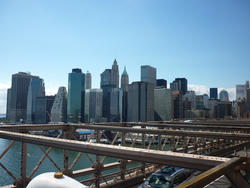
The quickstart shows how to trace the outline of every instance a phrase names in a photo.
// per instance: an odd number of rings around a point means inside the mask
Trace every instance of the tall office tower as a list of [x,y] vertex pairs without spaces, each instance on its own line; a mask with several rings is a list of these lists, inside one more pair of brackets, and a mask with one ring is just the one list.
[[199,110],[204,110],[205,107],[204,102],[204,95],[197,95],[195,96],[196,104],[196,108],[194,109]]
[[159,88],[167,88],[167,81],[164,79],[157,79],[156,82],[156,87]]
[[12,81],[10,99],[10,107],[9,112],[10,116],[10,122],[13,123],[24,122],[26,121],[27,113],[27,102],[28,90],[30,83],[31,78],[33,77],[31,74],[22,72],[18,72],[20,73],[14,74],[12,76]]
[[218,92],[217,88],[210,88],[210,99],[218,99]]
[[86,84],[85,82],[86,89],[91,89],[92,83],[92,77],[90,72],[88,70],[86,74],[86,80],[85,78]]
[[181,90],[177,90],[179,91],[172,91],[172,114],[171,116],[175,119],[180,119],[184,118],[183,100],[183,95]]
[[154,85],[150,83],[146,82],[133,82],[133,83],[129,85],[128,98],[128,120],[129,122],[146,121],[152,121],[154,118]]
[[208,104],[209,96],[206,94],[203,95],[203,100],[205,108],[208,108]]
[[236,99],[237,101],[244,100],[245,96],[245,85],[236,85]]
[[111,75],[111,84],[116,86],[115,87],[115,88],[119,88],[119,70],[118,65],[116,60],[115,58],[113,65],[112,64]]
[[83,122],[84,118],[84,98],[85,78],[85,74],[82,73],[81,69],[72,69],[72,73],[69,73],[68,78],[68,93],[67,112],[67,118],[68,122]]
[[127,75],[126,67],[124,67],[124,70],[121,77],[121,87],[124,92],[128,92],[129,78],[128,73]]
[[221,101],[228,102],[229,100],[229,95],[227,91],[226,90],[222,90],[219,95]]
[[171,90],[163,87],[164,88],[158,88],[154,89],[154,120],[157,121],[166,121],[171,120],[171,110],[172,106],[171,99]]
[[219,104],[219,100],[217,99],[209,99],[208,102],[209,116],[209,118],[216,118],[216,112],[217,114],[216,110],[216,106]]
[[35,119],[36,102],[38,97],[43,97],[45,96],[45,92],[44,81],[38,77],[32,77],[30,81],[29,90],[28,88],[27,105],[27,118],[26,122],[31,124],[34,123]]
[[247,100],[247,91],[249,88],[249,81],[246,81],[245,84],[245,97]]
[[51,111],[51,122],[57,123],[62,122],[67,122],[67,91],[65,87],[60,87],[57,92]]
[[103,88],[104,86],[111,85],[111,69],[104,69],[106,70],[102,73],[101,74],[101,79],[100,88]]
[[247,111],[250,112],[250,89],[247,89],[246,92],[246,99],[247,107]]
[[183,95],[185,95],[187,91],[187,89],[188,83],[186,78],[177,78],[171,83],[170,84],[171,91],[181,91]]
[[187,91],[189,92],[185,92],[187,93],[183,96],[184,102],[185,100],[190,102],[191,104],[191,109],[196,109],[196,98],[195,91]]
[[148,65],[145,65],[141,66],[141,81],[144,82],[152,83],[155,87],[156,85],[156,68],[153,67]]
[[7,101],[6,116],[6,120],[9,121],[10,121],[10,110],[11,106],[10,108],[11,102],[11,89],[8,89],[7,92]]
[[87,89],[85,95],[85,112],[84,114],[85,118],[85,122],[100,122],[102,119],[102,106],[103,102],[102,100],[103,98],[102,93],[102,89]]
[[126,70],[126,67],[124,67],[124,69],[121,79],[121,87],[123,92],[122,103],[122,121],[125,122],[127,121],[127,114],[128,98],[128,91],[129,81],[129,77]]
[[51,121],[51,110],[54,102],[55,96],[40,96],[42,97],[37,97],[37,99],[35,109],[35,118],[34,122],[38,124],[46,124]]
[[110,103],[110,121],[113,122],[118,122],[122,121],[122,102],[123,92],[121,88],[116,88],[112,89],[110,97],[111,98]]

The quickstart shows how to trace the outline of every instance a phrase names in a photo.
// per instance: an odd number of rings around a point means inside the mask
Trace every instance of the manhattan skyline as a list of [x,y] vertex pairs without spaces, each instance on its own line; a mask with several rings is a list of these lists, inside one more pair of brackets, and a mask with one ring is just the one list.
[[231,99],[235,99],[235,85],[245,83],[249,78],[248,70],[250,59],[250,2],[246,0],[238,1],[228,0],[203,2],[194,0],[186,1],[144,1],[113,1],[109,0],[104,2],[90,1],[41,1],[12,1],[2,0],[0,4],[0,21],[1,25],[0,34],[0,63],[1,67],[0,82],[0,113],[5,113],[7,95],[7,90],[10,86],[12,74],[22,71],[27,71],[44,79],[47,94],[55,94],[60,86],[67,86],[67,76],[72,68],[81,68],[85,74],[88,70],[92,75],[92,88],[99,88],[100,82],[100,75],[105,69],[110,67],[116,58],[121,74],[125,65],[131,82],[140,80],[140,65],[151,65],[157,69],[157,78],[166,79],[170,84],[175,78],[182,77],[188,78],[189,90],[207,94],[210,87],[224,88],[228,91]]

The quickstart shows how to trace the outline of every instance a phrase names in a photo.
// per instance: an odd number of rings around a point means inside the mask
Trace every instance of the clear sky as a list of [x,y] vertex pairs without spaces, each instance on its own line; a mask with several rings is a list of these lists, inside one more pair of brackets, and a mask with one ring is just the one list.
[[61,86],[67,86],[68,73],[74,68],[81,68],[84,72],[91,71],[93,80],[93,87],[99,87],[100,81],[100,73],[106,68],[110,68],[116,57],[121,74],[125,65],[131,81],[140,81],[140,66],[146,64],[151,65],[157,68],[157,77],[167,79],[168,83],[173,81],[177,77],[186,77],[191,89],[205,93],[209,87],[227,88],[231,95],[231,99],[234,95],[235,84],[242,84],[250,78],[249,70],[250,66],[250,0],[137,0],[34,0],[0,0],[0,113],[5,112],[6,94],[6,88],[10,86],[12,74],[21,71],[28,71],[44,79],[47,93],[54,93]]

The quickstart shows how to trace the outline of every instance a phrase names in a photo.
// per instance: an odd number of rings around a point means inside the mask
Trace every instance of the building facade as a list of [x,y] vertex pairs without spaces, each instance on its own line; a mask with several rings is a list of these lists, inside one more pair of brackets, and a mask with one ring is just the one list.
[[185,95],[187,91],[188,83],[187,79],[185,78],[177,78],[171,83],[170,84],[171,91],[181,91],[183,95]]
[[230,101],[229,100],[229,95],[227,91],[226,90],[222,90],[219,95],[221,101],[226,102]]
[[67,122],[67,91],[65,87],[60,87],[57,92],[51,111],[51,122],[57,123],[62,122]]
[[84,120],[84,98],[85,78],[85,74],[82,73],[81,69],[74,69],[73,68],[72,73],[69,73],[68,78],[68,93],[67,112],[67,118],[69,122],[75,122],[73,123],[79,122],[83,122]]
[[103,102],[102,89],[87,89],[85,95],[85,114],[84,112],[85,118],[85,122],[101,122],[102,120],[102,106]]
[[146,82],[133,82],[133,83],[129,85],[128,98],[128,120],[129,122],[148,121],[153,121],[154,119],[154,85],[150,83]]
[[88,71],[87,70],[85,82],[85,86],[86,88],[84,89],[91,89],[92,87],[92,77],[90,72]]
[[157,79],[156,82],[156,87],[161,88],[167,88],[167,80],[163,79]]
[[172,119],[171,114],[172,103],[171,102],[171,90],[166,88],[156,88],[154,91],[154,120],[157,121],[168,121]]
[[142,82],[146,82],[150,83],[154,85],[155,88],[156,84],[156,68],[153,67],[148,65],[145,65],[141,66],[141,80]]
[[54,102],[55,96],[43,96],[41,97],[37,97],[35,112],[35,118],[34,123],[39,124],[47,124],[47,123],[52,121],[51,118],[51,110]]
[[22,72],[18,72],[20,73],[14,74],[12,76],[12,82],[11,86],[10,99],[8,99],[10,102],[9,108],[10,107],[8,116],[11,123],[22,123],[26,121],[27,115],[27,101],[28,91],[30,83],[31,78],[33,77],[31,74]]
[[111,85],[115,85],[115,88],[119,88],[119,69],[116,59],[115,59],[112,66],[111,73]]
[[210,88],[210,99],[218,99],[218,89],[216,88]]
[[30,81],[30,83],[28,91],[27,102],[27,116],[26,123],[30,123],[30,124],[34,123],[35,119],[36,101],[38,97],[44,97],[45,95],[45,88],[43,79],[41,79],[38,77],[32,77]]

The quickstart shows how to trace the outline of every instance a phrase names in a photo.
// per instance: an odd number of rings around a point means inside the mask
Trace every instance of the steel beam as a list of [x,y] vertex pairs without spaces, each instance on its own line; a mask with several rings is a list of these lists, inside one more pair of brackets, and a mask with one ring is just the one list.
[[90,143],[73,140],[62,139],[58,138],[54,138],[42,136],[30,135],[20,133],[4,131],[0,131],[0,138],[3,138],[13,140],[20,141],[28,143],[41,145],[54,147],[76,151],[89,153],[106,156],[114,157],[122,159],[127,159],[144,162],[158,164],[162,164],[172,166],[176,166],[189,168],[202,169],[208,169],[217,165],[225,162],[229,160],[228,158],[215,157],[198,155],[178,153],[176,152],[165,151],[147,150],[138,148],[134,148],[121,146],[115,146],[111,145],[94,143]]
[[177,188],[191,188],[202,187],[208,184],[221,176],[225,174],[230,170],[241,164],[244,160],[243,158],[233,158],[228,161],[217,166],[199,175],[184,183],[178,186]]

